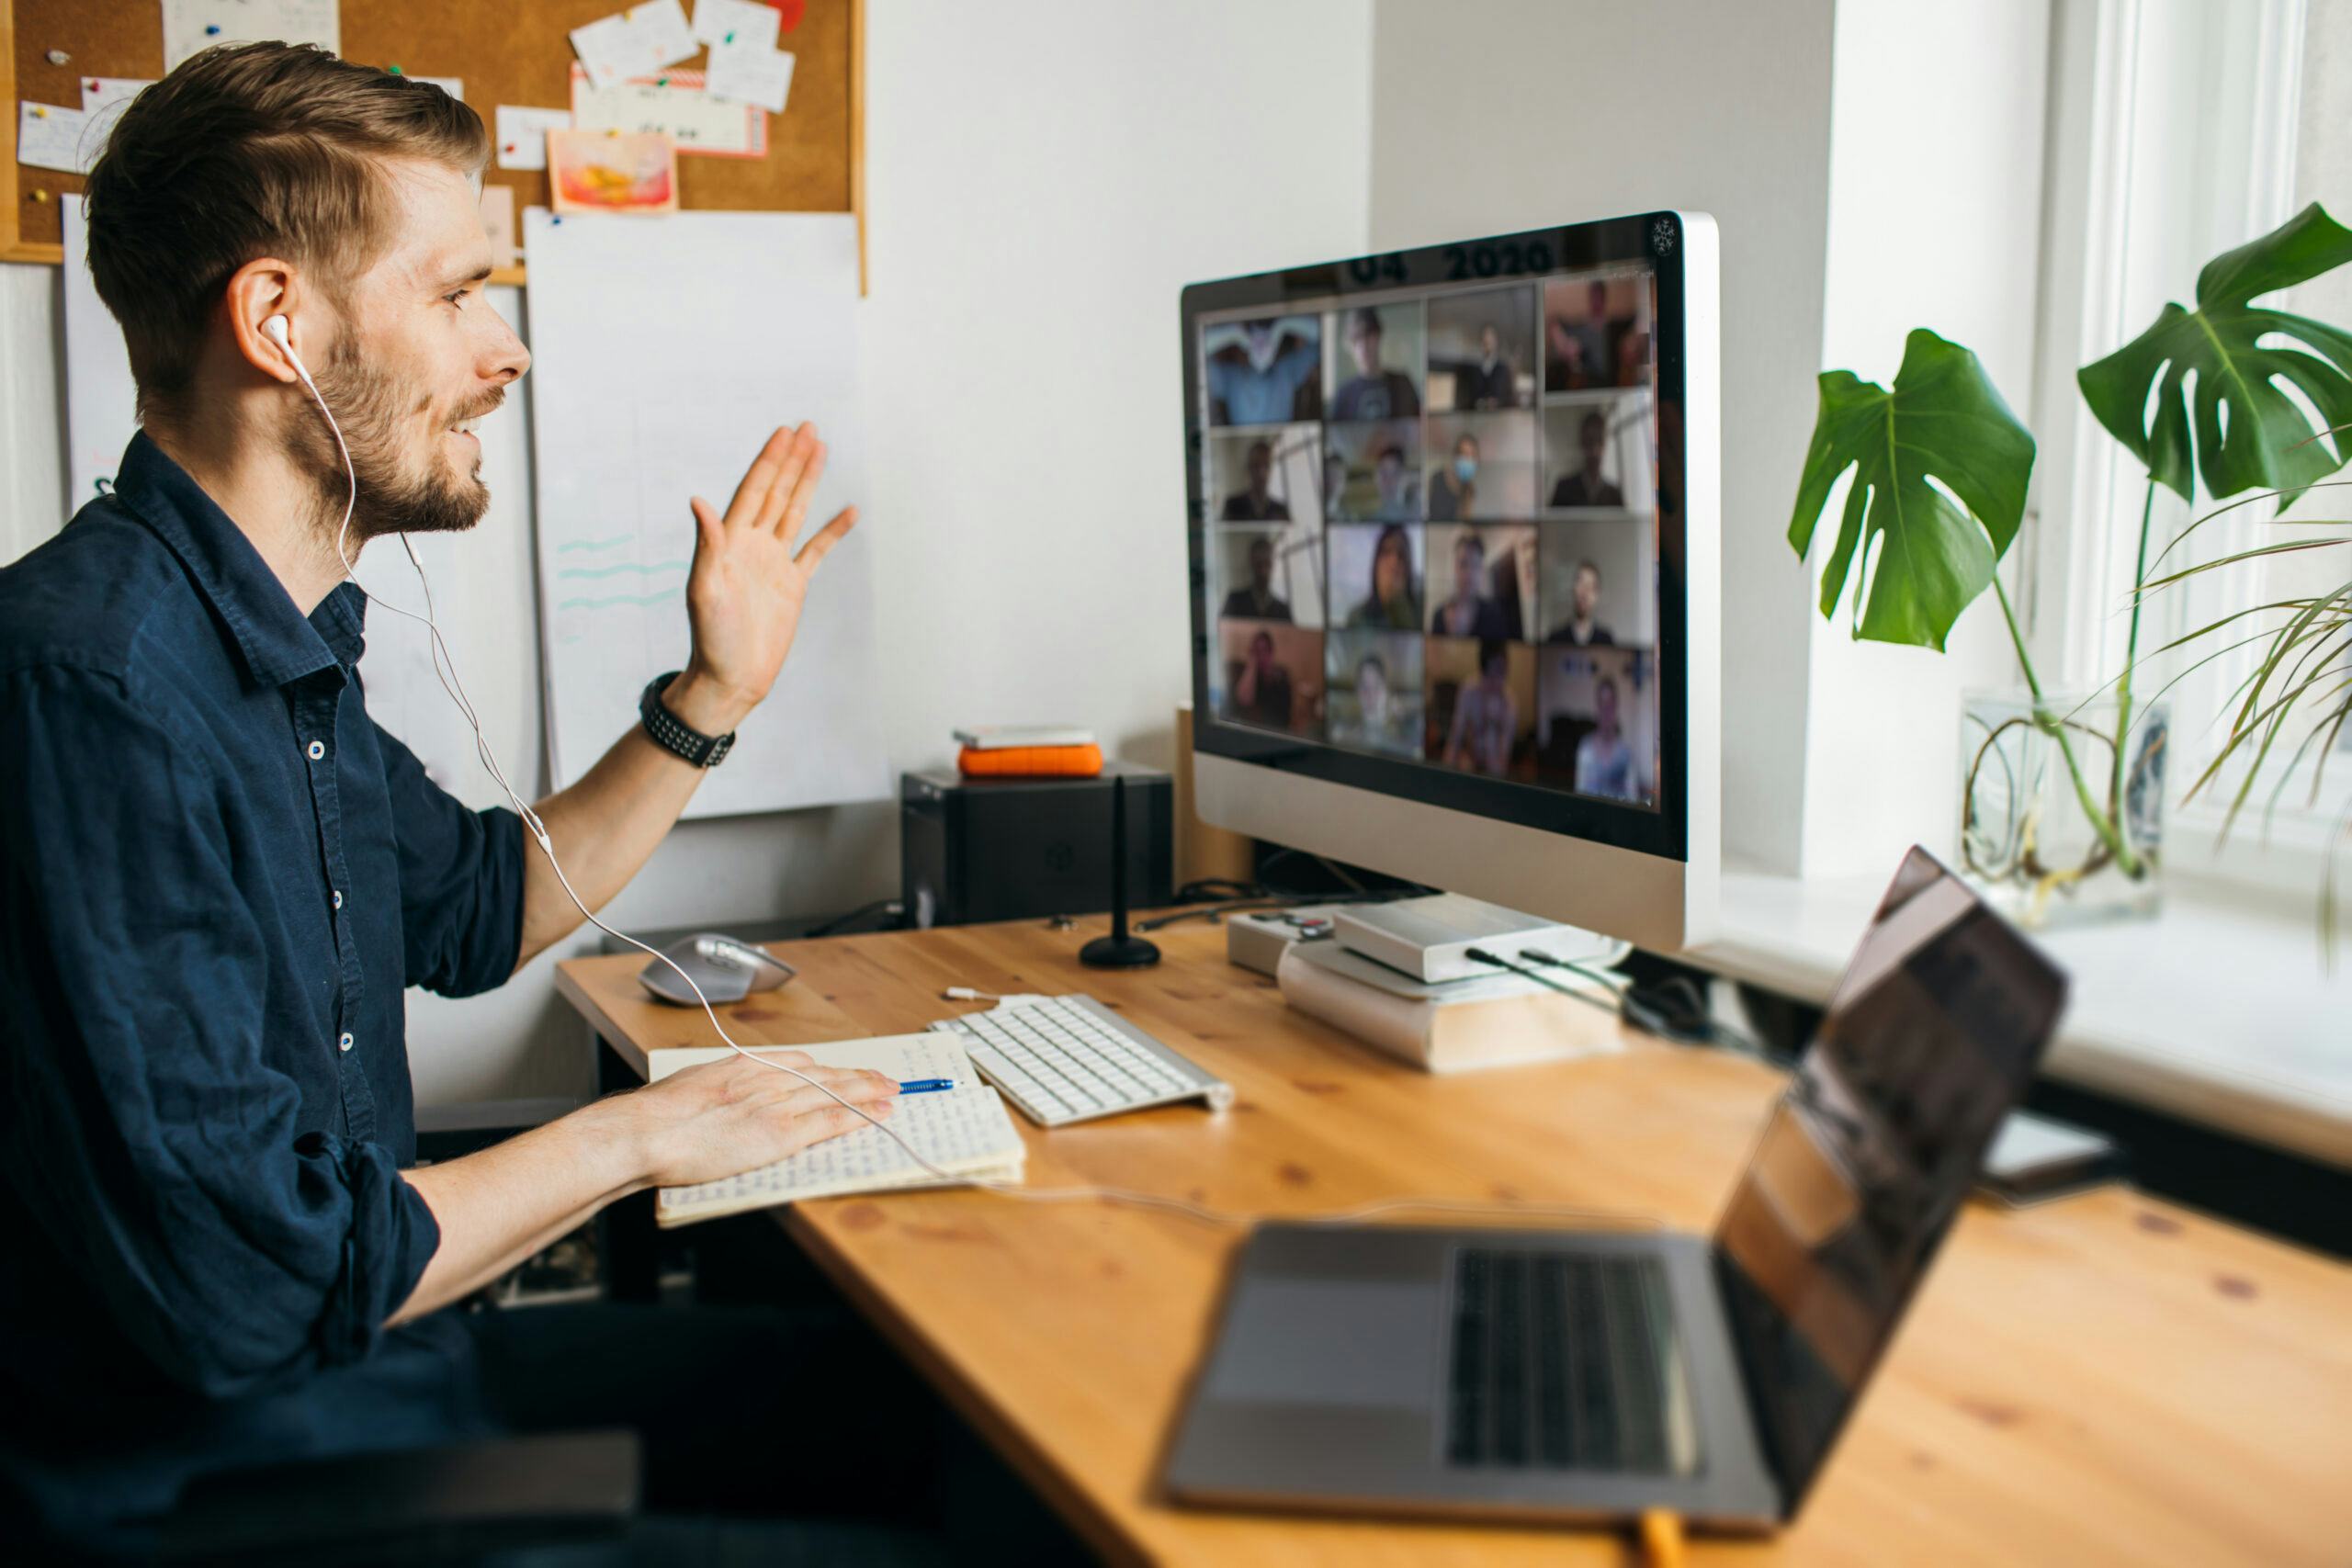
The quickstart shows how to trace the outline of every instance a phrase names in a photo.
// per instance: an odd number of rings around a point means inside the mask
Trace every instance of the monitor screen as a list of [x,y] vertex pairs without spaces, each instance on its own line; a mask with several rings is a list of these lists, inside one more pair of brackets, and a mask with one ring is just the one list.
[[1682,849],[1681,456],[1678,444],[1682,317],[1676,220],[1664,213],[1372,257],[1188,288],[1184,307],[1195,645],[1195,746],[1211,751],[1679,858]]
[[2024,1094],[2064,1000],[2065,981],[2045,958],[1924,851],[1913,850],[1883,899],[1717,1228],[1715,1250],[1726,1306],[1758,1427],[1794,1506],[1815,1474],[1970,1189],[1998,1123]]

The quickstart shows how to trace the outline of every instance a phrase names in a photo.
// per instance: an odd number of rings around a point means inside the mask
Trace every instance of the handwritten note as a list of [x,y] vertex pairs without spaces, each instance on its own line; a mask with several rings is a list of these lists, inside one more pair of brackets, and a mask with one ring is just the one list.
[[705,73],[697,70],[674,70],[610,86],[594,85],[583,67],[573,65],[573,120],[576,130],[667,134],[676,142],[678,153],[759,158],[768,152],[767,118],[755,107],[718,100],[705,91]]
[[579,59],[597,84],[607,85],[649,73],[690,57],[699,49],[679,0],[651,0],[571,30],[570,37]]
[[98,150],[98,139],[86,136],[92,118],[83,109],[27,102],[20,102],[17,158],[24,165],[77,174],[86,173]]
[[332,53],[340,53],[340,6],[337,0],[161,0],[164,70],[167,73],[199,51],[220,44],[270,40],[315,44]]
[[497,163],[501,168],[543,170],[547,167],[547,132],[572,128],[571,110],[503,105],[495,106],[494,116]]
[[693,19],[693,35],[700,42],[718,48],[738,47],[769,51],[775,46],[782,17],[776,8],[759,0],[697,0]]
[[711,96],[755,106],[778,115],[785,111],[795,64],[794,54],[771,49],[763,51],[733,50],[713,47],[707,79]]

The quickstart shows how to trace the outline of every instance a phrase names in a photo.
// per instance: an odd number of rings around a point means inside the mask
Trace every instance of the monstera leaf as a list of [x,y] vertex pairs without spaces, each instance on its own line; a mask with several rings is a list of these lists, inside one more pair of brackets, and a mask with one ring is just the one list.
[[1820,604],[1825,617],[1833,615],[1856,559],[1873,564],[1867,591],[1855,584],[1855,637],[1941,649],[1953,620],[1990,583],[1996,561],[2017,535],[2035,453],[2033,437],[2012,414],[1973,353],[1924,329],[1912,332],[1892,392],[1843,370],[1821,374],[1819,412],[1788,536],[1799,556],[1806,555],[1821,511],[1841,473],[1856,469],[1837,540],[1823,575]]
[[[2352,234],[2313,203],[2270,234],[2212,259],[2199,275],[2195,311],[2168,303],[2150,328],[2131,344],[2077,373],[2084,396],[2101,424],[2146,465],[2153,478],[2191,502],[2198,472],[2215,500],[2255,487],[2295,492],[2337,468],[2344,460],[2313,437],[2313,424],[2277,385],[2281,379],[2301,389],[2328,428],[2352,423],[2352,337],[2320,321],[2250,305],[2252,299],[2312,278],[2352,259]],[[2149,394],[2161,379],[2151,419]]]

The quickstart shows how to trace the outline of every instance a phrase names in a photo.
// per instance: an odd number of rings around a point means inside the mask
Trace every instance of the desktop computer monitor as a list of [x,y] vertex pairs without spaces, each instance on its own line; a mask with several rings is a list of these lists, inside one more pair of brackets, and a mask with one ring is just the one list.
[[1714,920],[1718,833],[1718,360],[1716,231],[1704,214],[1662,211],[1193,284],[1182,296],[1192,581],[1193,761],[1198,811],[1205,821],[1668,952],[1702,941]]

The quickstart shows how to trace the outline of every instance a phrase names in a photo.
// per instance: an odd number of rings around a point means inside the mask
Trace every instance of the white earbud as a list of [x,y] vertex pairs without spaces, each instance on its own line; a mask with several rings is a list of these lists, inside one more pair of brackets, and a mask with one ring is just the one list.
[[284,314],[276,314],[265,320],[262,324],[262,332],[277,345],[306,386],[311,386],[311,378],[300,356],[292,347],[289,339],[289,322]]

